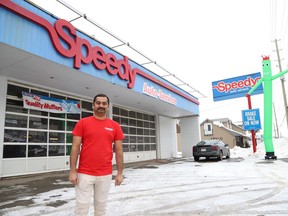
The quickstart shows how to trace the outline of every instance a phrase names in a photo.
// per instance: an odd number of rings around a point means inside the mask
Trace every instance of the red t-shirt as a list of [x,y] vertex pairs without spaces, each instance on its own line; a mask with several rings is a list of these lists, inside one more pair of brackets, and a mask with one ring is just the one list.
[[72,133],[75,136],[80,136],[82,139],[82,144],[79,163],[78,172],[90,175],[97,176],[107,175],[112,174],[112,169],[113,149],[112,145],[115,140],[124,140],[124,135],[120,126],[117,122],[107,118],[103,120],[96,119],[93,115],[82,119],[76,124]]

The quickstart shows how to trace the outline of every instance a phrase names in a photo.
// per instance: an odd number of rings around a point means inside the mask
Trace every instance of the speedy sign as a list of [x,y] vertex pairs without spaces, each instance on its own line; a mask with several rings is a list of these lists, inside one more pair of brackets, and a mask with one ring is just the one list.
[[247,110],[242,110],[242,114],[243,128],[245,130],[256,130],[261,129],[261,125],[260,118],[259,109],[251,109]]
[[[213,95],[213,99],[214,101],[218,101],[236,98],[240,97],[244,97],[248,92],[257,82],[257,81],[261,79],[261,74],[262,73],[258,72],[257,73],[240,76],[223,80],[217,81],[212,82]],[[262,83],[253,93],[253,95],[258,94],[262,94],[263,92],[263,88]]]

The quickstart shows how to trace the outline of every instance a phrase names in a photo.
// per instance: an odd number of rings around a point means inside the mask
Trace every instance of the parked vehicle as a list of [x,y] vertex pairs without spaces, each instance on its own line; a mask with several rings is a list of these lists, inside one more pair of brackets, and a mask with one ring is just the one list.
[[230,152],[228,144],[225,144],[223,141],[219,140],[203,140],[198,143],[192,148],[193,156],[195,161],[199,161],[200,156],[201,157],[206,157],[204,158],[208,159],[212,157],[217,157],[218,160],[222,160],[224,158],[222,157],[230,158]]

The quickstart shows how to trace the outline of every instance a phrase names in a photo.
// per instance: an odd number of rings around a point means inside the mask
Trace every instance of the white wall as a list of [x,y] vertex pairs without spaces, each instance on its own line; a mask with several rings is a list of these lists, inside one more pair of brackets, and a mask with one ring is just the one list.
[[165,159],[173,157],[177,157],[177,138],[176,123],[176,119],[172,119],[167,117],[161,116],[159,116],[159,126],[158,130],[159,134],[159,143],[157,151],[158,151],[158,155],[159,159]]
[[0,179],[2,175],[2,169],[3,163],[2,165],[3,149],[4,131],[5,119],[6,100],[7,86],[7,78],[2,76],[0,76]]
[[200,132],[199,117],[197,116],[193,116],[195,117],[189,117],[181,118],[180,121],[181,134],[182,146],[182,156],[185,157],[191,157],[192,155],[192,146],[196,144],[196,143],[200,141]]

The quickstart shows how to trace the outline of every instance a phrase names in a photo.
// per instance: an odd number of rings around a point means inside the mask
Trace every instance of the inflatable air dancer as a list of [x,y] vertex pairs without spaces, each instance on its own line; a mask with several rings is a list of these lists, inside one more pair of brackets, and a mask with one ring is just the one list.
[[269,57],[270,56],[262,56],[263,59],[262,64],[263,76],[253,87],[248,93],[248,95],[251,95],[254,90],[263,82],[264,84],[264,135],[263,133],[264,138],[265,152],[266,150],[265,160],[273,159],[273,160],[278,158],[274,154],[274,150],[272,138],[272,82],[273,80],[282,76],[287,73],[288,73],[288,70],[279,73],[273,76],[272,77],[271,63]]

